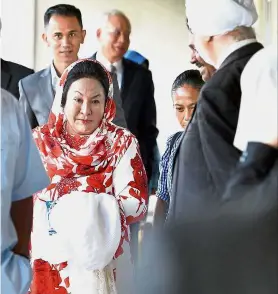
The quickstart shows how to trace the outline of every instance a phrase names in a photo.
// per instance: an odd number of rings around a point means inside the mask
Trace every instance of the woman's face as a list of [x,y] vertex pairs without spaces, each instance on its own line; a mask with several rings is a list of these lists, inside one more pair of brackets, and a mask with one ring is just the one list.
[[104,114],[105,104],[105,98],[104,89],[100,82],[93,78],[82,78],[72,83],[68,91],[66,103],[64,110],[65,115],[67,120],[67,130],[70,134],[75,135],[88,135],[93,133],[99,126]]
[[176,116],[181,127],[185,129],[189,122],[193,113],[194,109],[196,105],[200,90],[192,87],[192,86],[186,85],[186,84],[176,90],[172,95],[174,108],[175,108]]

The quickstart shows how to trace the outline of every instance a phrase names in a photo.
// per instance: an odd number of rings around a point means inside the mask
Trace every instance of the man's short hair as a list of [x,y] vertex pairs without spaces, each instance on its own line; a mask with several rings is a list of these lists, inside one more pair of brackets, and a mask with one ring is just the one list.
[[188,19],[186,16],[186,24],[188,31],[192,34],[193,34],[191,28],[189,26]]
[[102,23],[99,25],[101,26],[105,25],[111,16],[119,16],[125,19],[127,22],[131,30],[131,24],[129,19],[125,14],[125,13],[121,11],[116,9],[112,9],[107,11],[102,14]]
[[44,26],[47,27],[49,23],[50,19],[53,15],[56,15],[70,17],[76,17],[82,29],[83,27],[81,11],[79,9],[72,5],[66,4],[58,4],[47,9],[47,10],[44,15]]
[[243,40],[250,39],[256,39],[256,35],[255,31],[252,27],[240,26],[239,26],[232,31],[228,33],[234,40],[238,42]]

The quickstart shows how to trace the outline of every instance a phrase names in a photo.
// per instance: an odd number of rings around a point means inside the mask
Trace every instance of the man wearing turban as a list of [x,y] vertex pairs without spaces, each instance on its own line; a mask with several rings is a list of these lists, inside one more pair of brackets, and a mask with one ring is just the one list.
[[168,223],[190,222],[199,217],[200,213],[217,207],[227,182],[239,159],[242,152],[233,145],[237,125],[241,99],[241,91],[240,80],[242,71],[249,60],[256,52],[264,47],[256,41],[256,37],[252,26],[257,20],[257,12],[252,0],[186,0],[186,14],[189,27],[193,36],[196,49],[205,62],[214,66],[217,72],[207,81],[200,94],[199,100],[192,119],[184,133],[176,159],[173,174],[172,192],[173,196],[170,202],[168,217]]

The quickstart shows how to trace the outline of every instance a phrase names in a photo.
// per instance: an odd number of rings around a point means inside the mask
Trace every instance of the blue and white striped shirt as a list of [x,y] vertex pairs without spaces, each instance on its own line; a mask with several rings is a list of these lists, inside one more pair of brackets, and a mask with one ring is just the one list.
[[[172,189],[172,181],[174,162],[175,156],[176,154],[181,141],[183,132],[179,132],[169,137],[166,144],[166,149],[161,159],[160,166],[160,175],[158,183],[158,188],[156,194],[156,196],[162,200],[167,202],[168,204],[170,201],[170,197]],[[176,142],[171,142],[174,140]]]

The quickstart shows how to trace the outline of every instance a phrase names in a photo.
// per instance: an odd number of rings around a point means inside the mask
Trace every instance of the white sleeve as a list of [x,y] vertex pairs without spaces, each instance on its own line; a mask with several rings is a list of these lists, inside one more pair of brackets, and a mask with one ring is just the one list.
[[117,199],[121,202],[123,206],[126,219],[128,225],[135,222],[140,221],[144,216],[146,212],[147,208],[146,204],[147,204],[148,191],[147,186],[147,178],[143,163],[139,152],[139,148],[136,139],[133,139],[125,154],[124,154],[114,172],[113,177],[113,182],[115,191],[115,195]]
[[278,118],[277,79],[277,48],[272,45],[257,52],[250,60],[245,67],[241,76],[241,85],[242,93],[240,109],[237,128],[234,141],[234,146],[243,151],[247,149],[248,142],[258,142],[267,144],[277,139],[278,129]]

